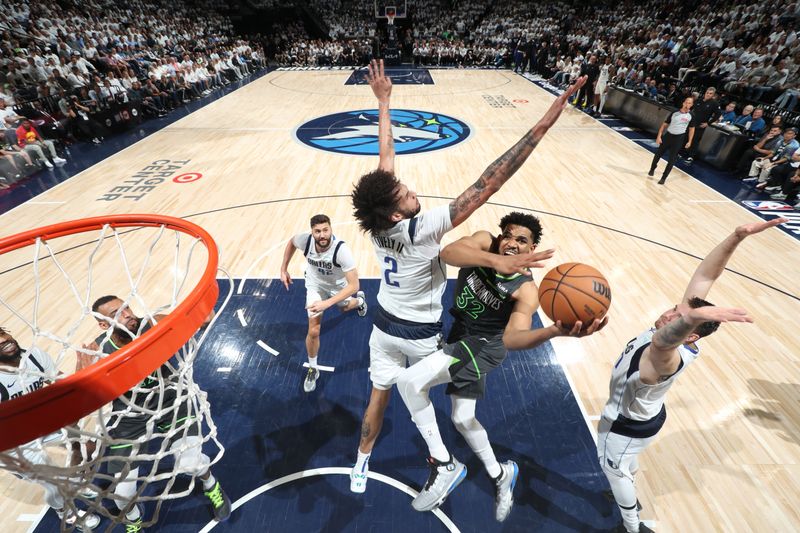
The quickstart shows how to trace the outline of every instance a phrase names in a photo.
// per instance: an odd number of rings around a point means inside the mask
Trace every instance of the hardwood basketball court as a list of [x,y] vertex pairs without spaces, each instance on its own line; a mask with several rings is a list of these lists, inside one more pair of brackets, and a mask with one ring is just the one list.
[[[220,262],[234,278],[269,279],[278,277],[283,247],[290,235],[306,229],[310,216],[323,212],[331,217],[335,234],[352,245],[362,279],[381,276],[370,244],[352,220],[349,193],[356,178],[376,166],[378,157],[337,154],[312,148],[297,141],[293,130],[318,116],[377,107],[368,85],[345,85],[352,71],[274,71],[148,137],[2,216],[3,235],[65,220],[114,213],[156,213],[187,218],[210,231],[220,248]],[[719,333],[702,341],[702,355],[669,394],[669,420],[654,444],[642,455],[638,489],[644,508],[642,519],[655,521],[657,531],[792,531],[800,524],[795,495],[800,494],[800,366],[796,316],[800,316],[798,242],[776,228],[744,241],[708,298],[717,305],[746,307],[757,322],[752,325],[723,325]],[[556,339],[552,344],[592,427],[607,399],[609,370],[628,340],[647,327],[665,310],[677,303],[698,261],[739,224],[755,221],[757,217],[676,168],[665,187],[645,175],[653,154],[586,115],[568,108],[522,168],[487,205],[445,238],[445,243],[480,229],[496,230],[500,216],[516,208],[539,215],[545,231],[541,247],[558,249],[550,265],[575,261],[594,265],[610,281],[613,297],[608,328],[587,339]],[[475,180],[484,168],[514,143],[550,106],[553,96],[510,71],[430,71],[434,85],[394,85],[392,107],[443,114],[467,123],[472,135],[462,143],[438,151],[397,156],[397,175],[418,192],[423,209],[445,204]],[[0,478],[2,531],[25,532],[34,527],[17,516],[38,514],[42,508],[40,489],[4,474]],[[17,256],[0,258],[3,286],[20,285]],[[43,317],[60,321],[59,295],[43,293]],[[97,296],[112,291],[116,280],[108,272],[99,279]],[[136,191],[135,176],[150,178],[162,171],[164,180]],[[78,268],[86,256],[79,251],[65,255],[64,264]],[[295,279],[303,279],[297,259],[289,270]],[[29,298],[27,286],[13,289],[23,299]],[[146,246],[133,241],[130,253]]]

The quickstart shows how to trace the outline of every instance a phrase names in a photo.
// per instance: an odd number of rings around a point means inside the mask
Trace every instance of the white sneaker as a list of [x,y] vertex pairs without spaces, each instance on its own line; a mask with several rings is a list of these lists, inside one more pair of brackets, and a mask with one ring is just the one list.
[[316,383],[320,373],[318,369],[314,368],[309,368],[304,381],[304,390],[306,393],[313,392],[316,388]]
[[53,160],[55,164],[60,165],[64,164],[68,161],[64,159],[59,157],[54,157]]
[[512,461],[508,461],[500,465],[502,470],[500,479],[496,481],[495,517],[498,522],[503,522],[508,516],[513,506],[513,492],[519,473],[518,465]]
[[465,479],[467,472],[466,466],[451,455],[449,462],[441,462],[431,458],[428,459],[430,470],[429,478],[416,498],[412,502],[412,506],[415,510],[423,512],[435,509],[442,505],[450,493]]
[[52,163],[51,164],[49,160],[44,160],[44,164],[46,168],[51,169],[55,168],[54,167]]
[[76,528],[81,531],[93,531],[100,523],[100,517],[93,513],[88,513],[83,510],[78,510],[78,515],[71,514],[64,519],[64,511],[56,510],[57,515],[71,528]]
[[358,298],[360,298],[363,303],[357,308],[357,312],[360,317],[366,316],[368,308],[366,301],[365,293],[362,291],[357,291],[356,296]]
[[350,488],[351,492],[360,494],[365,492],[368,478],[369,468],[368,462],[364,464],[364,468],[359,471],[356,470],[356,466],[353,467],[350,474]]

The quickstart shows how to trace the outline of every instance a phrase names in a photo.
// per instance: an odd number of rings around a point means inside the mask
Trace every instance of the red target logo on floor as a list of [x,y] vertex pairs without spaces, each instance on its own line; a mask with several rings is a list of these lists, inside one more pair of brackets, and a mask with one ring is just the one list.
[[172,181],[176,183],[190,183],[199,180],[203,175],[197,172],[191,172],[189,173],[185,173],[174,177]]

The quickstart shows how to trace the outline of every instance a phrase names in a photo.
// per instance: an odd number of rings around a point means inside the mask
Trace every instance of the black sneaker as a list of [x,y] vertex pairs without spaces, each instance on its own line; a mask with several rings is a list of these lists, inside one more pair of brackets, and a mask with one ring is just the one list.
[[650,177],[654,177],[654,170],[651,170],[646,174]]
[[662,184],[661,185],[665,184],[666,180],[667,179],[662,177],[658,182],[658,184]]
[[231,514],[231,504],[227,495],[221,487],[220,483],[218,481],[210,491],[204,491],[204,495],[209,499],[215,519],[216,521],[221,522],[227,520]]

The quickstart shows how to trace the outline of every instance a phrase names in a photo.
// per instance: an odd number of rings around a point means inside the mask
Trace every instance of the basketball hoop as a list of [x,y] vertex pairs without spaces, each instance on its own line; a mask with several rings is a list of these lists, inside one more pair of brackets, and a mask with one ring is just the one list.
[[[195,476],[203,472],[181,470],[181,454],[210,442],[217,451],[210,464],[219,461],[224,450],[217,437],[206,394],[193,380],[193,362],[216,317],[199,339],[193,338],[215,306],[220,292],[217,284],[218,252],[214,239],[203,228],[181,219],[158,215],[111,215],[59,223],[0,239],[0,257],[19,266],[5,270],[0,291],[0,326],[11,330],[23,349],[16,372],[21,380],[39,379],[39,389],[0,403],[0,466],[24,478],[46,482],[56,487],[73,516],[81,516],[76,503],[117,523],[124,521],[124,515],[111,515],[103,501],[115,500],[114,489],[120,478],[107,473],[110,448],[131,447],[129,456],[112,458],[127,472],[144,462],[153,466],[138,478],[136,501],[157,501],[154,513],[143,525],[156,522],[162,501],[187,495],[194,487]],[[142,310],[139,331],[130,331],[118,321],[120,311],[111,319],[91,310],[92,301],[105,294],[119,294],[123,308],[134,306]],[[56,372],[73,352],[94,357],[96,362],[68,376]],[[142,420],[143,433],[132,440],[111,436],[122,419]],[[123,330],[133,339],[108,355],[102,348],[113,332]],[[112,324],[96,351],[81,343],[99,334],[97,319]],[[27,364],[34,354],[55,354],[53,372],[47,372],[40,363]],[[192,475],[188,490],[176,491],[172,484],[177,473]],[[152,420],[171,420],[171,424],[158,425]],[[195,260],[204,248],[205,262]],[[165,283],[163,272],[169,272],[170,283]],[[46,314],[58,305],[61,312]],[[234,286],[230,291],[219,312],[225,307]],[[10,368],[0,362],[0,368],[7,373]],[[142,251],[134,258],[130,248]],[[162,465],[168,457],[175,465]],[[32,246],[32,256],[23,252]]]
[[396,8],[392,7],[386,7],[385,9],[385,13],[387,20],[388,25],[393,26],[394,22],[397,12],[396,13]]

